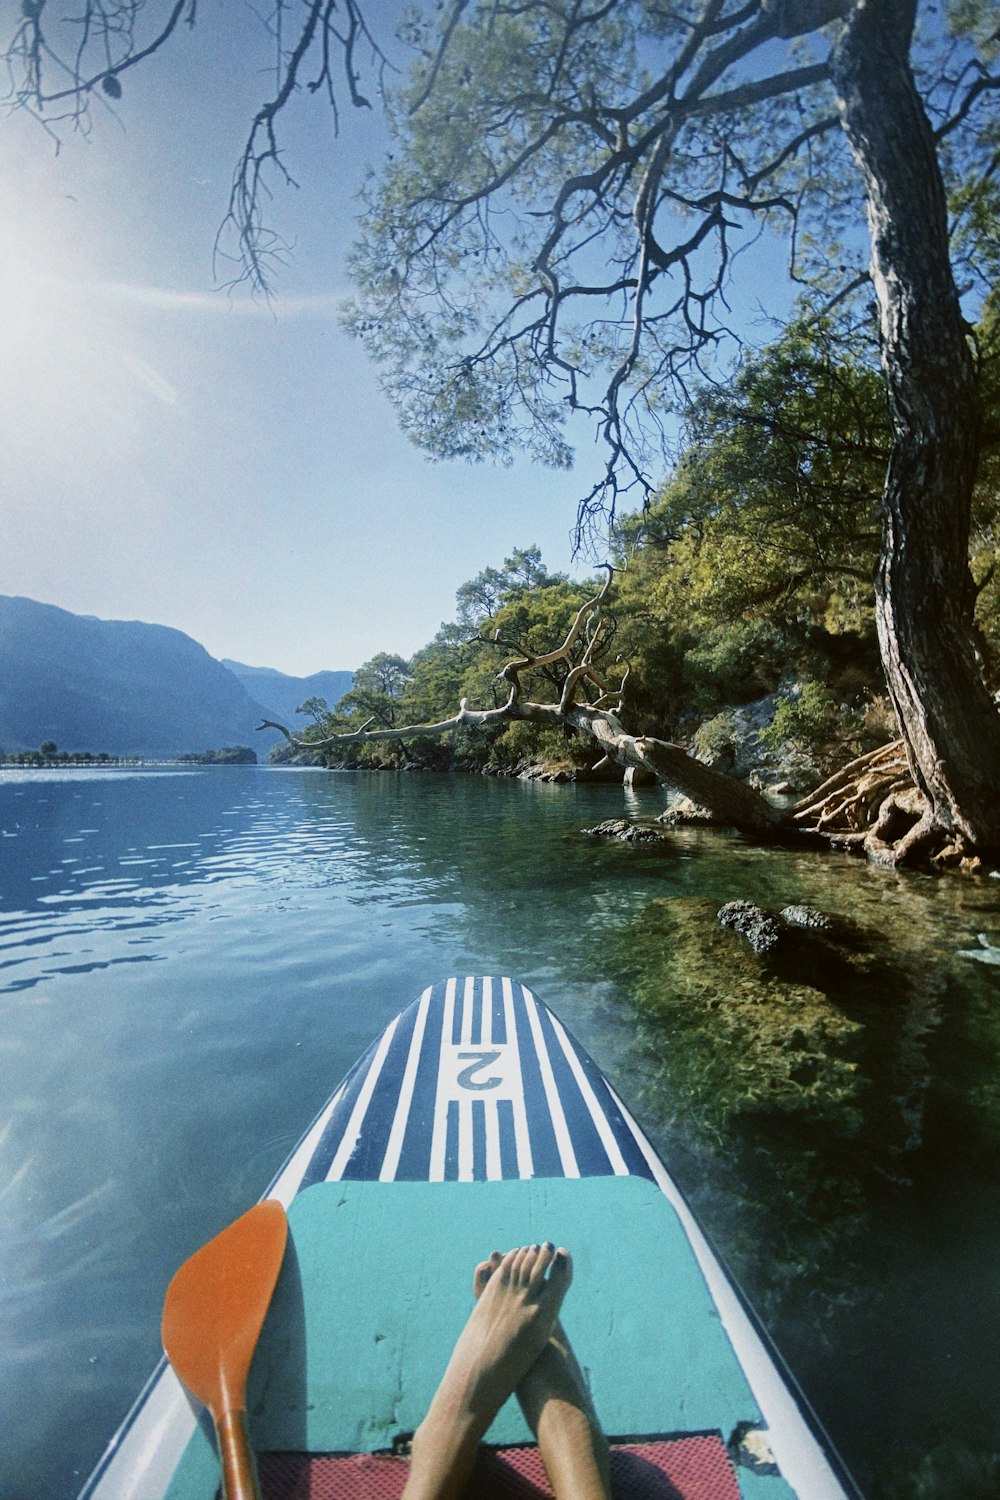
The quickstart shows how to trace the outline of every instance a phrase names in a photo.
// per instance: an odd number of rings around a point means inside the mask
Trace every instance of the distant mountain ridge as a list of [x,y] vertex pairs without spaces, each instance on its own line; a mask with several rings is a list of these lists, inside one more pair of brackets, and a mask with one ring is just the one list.
[[[80,615],[26,598],[0,595],[0,749],[7,753],[38,748],[47,739],[62,749],[155,759],[230,745],[251,745],[262,759],[279,737],[274,731],[255,732],[262,718],[281,719],[279,703],[253,695],[241,679],[184,632],[165,626],[133,621],[110,621]],[[275,698],[287,701],[282,684],[312,682],[274,673]],[[337,678],[351,674],[320,674],[316,678]]]
[[291,729],[304,727],[302,719],[296,720],[296,711],[308,698],[323,698],[331,708],[351,689],[354,674],[349,671],[322,671],[302,678],[282,673],[274,669],[250,666],[228,659],[222,659],[222,664],[241,682],[252,697],[270,706],[274,711],[268,716],[278,720]]

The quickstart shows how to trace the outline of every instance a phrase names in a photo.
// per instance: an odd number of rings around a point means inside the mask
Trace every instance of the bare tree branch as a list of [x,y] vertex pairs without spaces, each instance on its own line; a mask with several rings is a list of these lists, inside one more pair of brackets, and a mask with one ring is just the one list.
[[[271,293],[270,264],[282,262],[286,247],[279,237],[267,230],[264,219],[264,200],[271,196],[266,177],[274,170],[289,187],[298,185],[284,163],[277,136],[277,119],[301,86],[302,72],[318,41],[321,55],[320,73],[305,86],[313,93],[324,87],[337,125],[337,108],[331,68],[330,43],[336,41],[351,102],[354,107],[371,109],[370,101],[358,90],[355,54],[360,41],[369,43],[380,85],[388,61],[373,37],[356,0],[344,0],[347,20],[346,31],[339,31],[334,24],[338,0],[309,0],[298,39],[287,57],[282,54],[279,41],[278,77],[279,85],[273,97],[258,109],[234,174],[227,215],[216,236],[215,257],[235,260],[237,267],[236,282],[247,280],[256,291]],[[235,232],[237,248],[235,257],[222,249],[227,230]]]
[[[67,56],[53,46],[44,25],[46,18],[45,0],[25,0],[21,7],[23,18],[3,53],[12,83],[7,98],[9,106],[26,108],[43,120],[52,107],[73,100],[69,116],[81,124],[86,118],[91,94],[100,86],[108,99],[121,97],[120,75],[158,52],[183,22],[190,27],[195,25],[197,0],[175,0],[164,24],[147,44],[135,48],[135,30],[145,8],[141,0],[84,1],[81,13],[72,20],[78,33],[76,45]],[[48,88],[43,79],[48,65],[70,81],[66,86]],[[104,57],[98,69],[90,62],[91,45]],[[21,69],[23,83],[14,82],[15,67]]]

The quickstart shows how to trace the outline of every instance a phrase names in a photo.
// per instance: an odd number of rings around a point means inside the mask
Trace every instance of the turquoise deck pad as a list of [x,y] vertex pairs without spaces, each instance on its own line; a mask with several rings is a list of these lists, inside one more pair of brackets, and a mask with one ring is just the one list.
[[[587,1376],[603,1427],[610,1436],[719,1431],[725,1441],[739,1422],[758,1422],[760,1415],[673,1208],[654,1184],[637,1177],[537,1180],[491,1183],[324,1183],[298,1195],[289,1212],[290,1248],[252,1369],[247,1409],[255,1446],[265,1450],[359,1451],[389,1448],[396,1434],[412,1431],[422,1418],[472,1304],[471,1279],[474,1265],[491,1251],[548,1238],[567,1245],[574,1257],[574,1277],[562,1319]],[[513,1400],[500,1413],[487,1438],[495,1444],[532,1440]],[[768,1487],[777,1498],[788,1493],[778,1480]],[[191,1447],[212,1448],[199,1432]],[[180,1487],[170,1494],[205,1493]]]
[[[536,1178],[523,1182],[325,1182],[300,1193],[288,1210],[289,1248],[250,1374],[247,1408],[255,1448],[314,1452],[373,1451],[390,1447],[398,1433],[411,1433],[424,1415],[472,1304],[472,1269],[491,1252],[550,1238],[573,1253],[574,1279],[561,1317],[587,1378],[605,1432],[616,1437],[719,1431],[725,1441],[739,1422],[760,1422],[759,1412],[676,1214],[659,1189],[645,1178]],[[532,1442],[516,1401],[509,1401],[489,1432],[489,1443]],[[211,1450],[211,1442],[199,1432],[191,1447]],[[774,1500],[788,1492],[777,1481]]]
[[[725,1439],[740,1421],[757,1421],[760,1416],[674,1210],[654,1184],[642,1179],[606,1177],[580,1180],[536,1179],[498,1183],[351,1183],[317,1185],[300,1195],[289,1210],[297,1266],[283,1274],[257,1358],[248,1407],[259,1447],[325,1451],[389,1448],[396,1434],[413,1430],[423,1416],[472,1305],[472,1268],[492,1251],[548,1238],[571,1249],[575,1272],[562,1319],[588,1376],[604,1430],[615,1435],[721,1430]],[[532,1440],[514,1401],[495,1422],[490,1442]]]
[[[760,1415],[675,1212],[655,1185],[641,1178],[537,1179],[496,1183],[331,1182],[306,1189],[289,1208],[289,1250],[250,1375],[247,1409],[255,1446],[262,1451],[358,1452],[389,1448],[397,1434],[411,1432],[423,1418],[472,1303],[472,1269],[491,1252],[549,1238],[573,1252],[574,1279],[561,1316],[589,1382],[603,1430],[612,1437],[716,1431],[726,1440],[740,1422],[758,1423]],[[509,1401],[486,1436],[489,1443],[532,1442],[516,1401]],[[791,1493],[780,1479],[770,1479],[761,1492],[782,1500]],[[180,1469],[204,1473],[204,1455],[190,1452]],[[200,1433],[191,1444],[213,1460],[210,1441]],[[205,1490],[177,1485],[170,1496],[204,1496]]]
[[[489,1184],[342,1183],[317,1185],[294,1200],[289,1217],[299,1274],[283,1275],[256,1362],[249,1407],[258,1447],[325,1451],[389,1448],[396,1433],[412,1431],[423,1417],[472,1304],[473,1267],[493,1250],[550,1238],[572,1250],[575,1272],[563,1320],[589,1378],[602,1425],[611,1434],[720,1430],[726,1438],[738,1422],[760,1417],[675,1213],[654,1184],[630,1177],[583,1180],[539,1179]],[[517,1442],[532,1438],[514,1401],[495,1422],[490,1442]],[[283,1393],[257,1416],[256,1405],[270,1390]]]

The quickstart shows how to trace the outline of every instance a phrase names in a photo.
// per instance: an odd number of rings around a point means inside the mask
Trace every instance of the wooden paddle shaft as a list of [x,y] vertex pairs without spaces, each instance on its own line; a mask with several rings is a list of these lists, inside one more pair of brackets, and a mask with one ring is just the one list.
[[223,1500],[261,1500],[254,1459],[249,1441],[245,1413],[242,1409],[222,1412],[216,1420],[216,1427],[223,1480]]

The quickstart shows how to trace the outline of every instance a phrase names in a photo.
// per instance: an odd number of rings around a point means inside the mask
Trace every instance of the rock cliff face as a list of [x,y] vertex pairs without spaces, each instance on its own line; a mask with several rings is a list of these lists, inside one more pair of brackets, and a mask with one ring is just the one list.
[[180,753],[224,745],[249,744],[262,756],[278,736],[254,732],[260,718],[272,716],[222,664],[189,636],[168,627],[137,622],[103,621],[23,598],[0,596],[0,749],[6,752],[37,748],[48,739],[61,749],[151,758],[170,758]]

